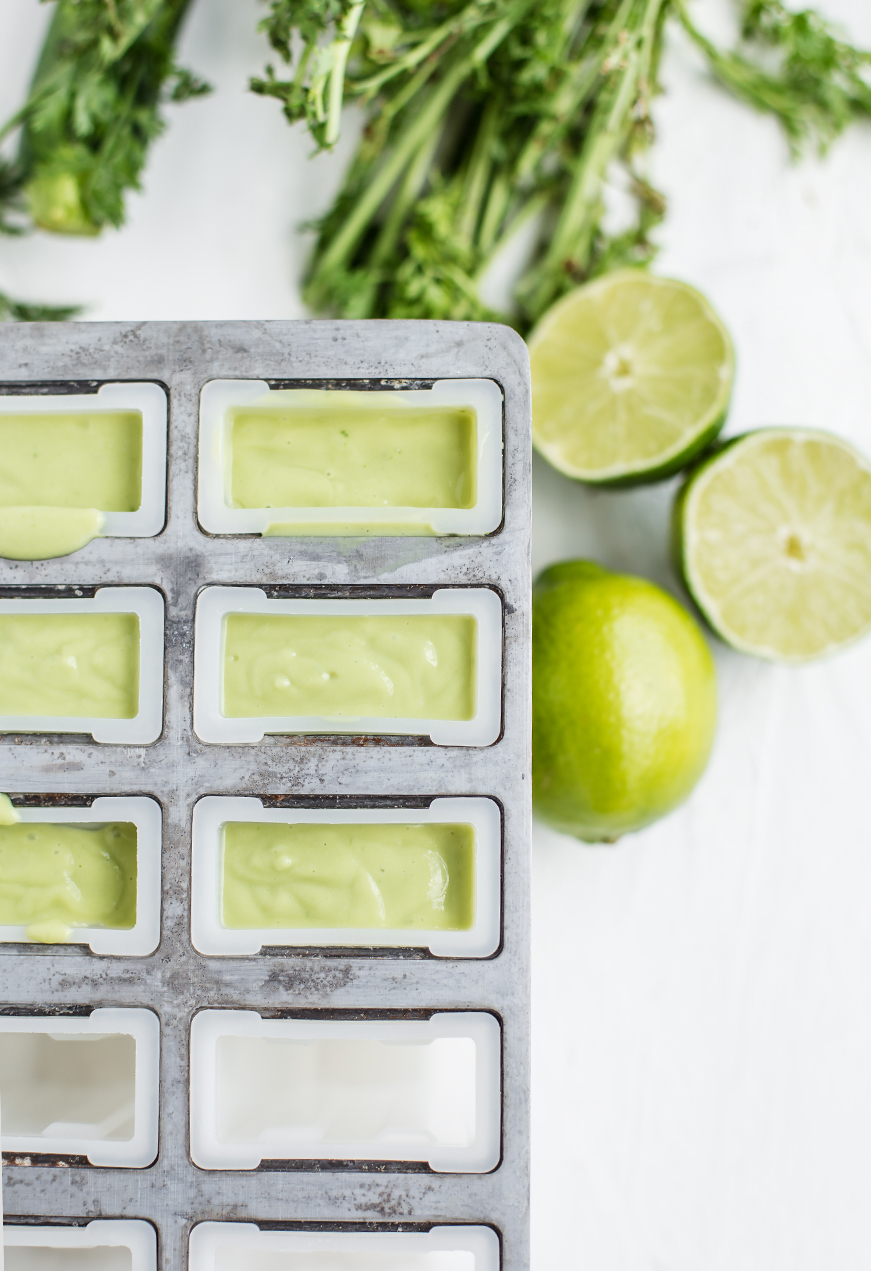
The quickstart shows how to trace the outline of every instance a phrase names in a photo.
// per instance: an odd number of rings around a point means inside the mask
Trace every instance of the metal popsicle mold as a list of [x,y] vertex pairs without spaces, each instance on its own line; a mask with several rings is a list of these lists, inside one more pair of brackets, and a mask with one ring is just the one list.
[[[160,1024],[159,1149],[154,1165],[144,1168],[91,1167],[82,1156],[30,1155],[30,1165],[3,1162],[6,1222],[82,1224],[94,1218],[146,1220],[157,1232],[158,1266],[167,1271],[187,1268],[189,1235],[198,1223],[254,1224],[264,1231],[393,1233],[450,1230],[455,1249],[458,1230],[497,1232],[502,1271],[528,1268],[529,1064],[530,608],[530,444],[528,359],[520,337],[497,325],[431,322],[248,322],[9,325],[0,332],[0,393],[11,395],[91,394],[109,382],[152,382],[167,389],[170,410],[166,525],[155,538],[98,538],[70,557],[40,562],[0,561],[0,597],[85,597],[106,586],[150,586],[162,592],[166,609],[164,729],[153,745],[97,744],[90,735],[0,735],[0,789],[31,804],[88,806],[97,796],[148,796],[160,802],[163,818],[161,945],[149,956],[98,955],[83,946],[0,945],[5,1015],[87,1016],[97,1008],[149,1008]],[[191,1162],[189,1140],[189,1047],[193,1015],[218,1008],[256,1012],[264,1019],[423,1020],[449,1012],[490,1012],[501,1025],[501,1161],[490,1173],[434,1173],[425,1162],[289,1161],[254,1170],[201,1170]],[[279,388],[422,389],[446,379],[491,379],[502,392],[504,511],[501,527],[488,537],[295,538],[208,535],[197,523],[197,445],[200,391],[213,380],[258,380]],[[191,939],[191,830],[194,805],[208,795],[254,796],[266,806],[424,808],[437,798],[478,797],[497,801],[502,821],[502,937],[490,957],[434,957],[426,949],[266,947],[257,955],[208,957],[195,952]],[[259,744],[206,744],[193,730],[194,621],[197,598],[206,586],[257,587],[277,599],[417,599],[443,588],[491,588],[502,600],[502,732],[491,746],[436,745],[421,736],[266,736]]]

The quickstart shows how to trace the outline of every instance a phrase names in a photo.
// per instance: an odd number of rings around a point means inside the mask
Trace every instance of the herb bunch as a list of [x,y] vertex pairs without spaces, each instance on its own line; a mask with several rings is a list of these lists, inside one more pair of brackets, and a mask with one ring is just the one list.
[[208,86],[175,62],[174,46],[190,0],[54,0],[56,7],[26,104],[0,133],[0,139],[18,127],[22,128],[17,178],[34,222],[42,228],[64,233],[97,234],[106,225],[122,224],[125,191],[138,188],[149,145],[165,128],[160,106],[166,101],[182,101],[209,91]]
[[[525,330],[569,287],[617,266],[647,263],[655,253],[650,232],[665,213],[665,201],[643,176],[642,157],[652,138],[649,101],[656,92],[665,21],[673,16],[705,54],[715,76],[748,105],[778,116],[796,153],[811,141],[824,148],[854,118],[871,117],[870,55],[844,43],[814,11],[790,13],[776,0],[742,0],[742,41],[735,50],[720,50],[695,27],[683,0],[271,0],[263,28],[293,76],[283,79],[270,66],[252,89],[280,100],[289,121],[305,120],[319,148],[328,148],[337,140],[343,100],[357,101],[365,109],[365,129],[341,191],[320,225],[304,294],[313,309],[346,317],[497,318]],[[532,217],[539,228],[530,264],[517,286],[513,315],[494,314],[479,296],[480,281],[497,252]],[[619,164],[636,205],[635,223],[614,236],[603,227],[605,182]]]

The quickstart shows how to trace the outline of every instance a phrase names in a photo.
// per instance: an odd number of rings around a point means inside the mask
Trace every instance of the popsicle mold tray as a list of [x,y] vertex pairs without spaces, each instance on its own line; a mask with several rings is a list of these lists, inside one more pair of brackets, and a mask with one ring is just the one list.
[[[342,1271],[521,1271],[528,1266],[530,691],[530,414],[527,350],[515,333],[496,325],[410,322],[274,322],[12,325],[0,329],[0,414],[98,401],[133,410],[123,386],[148,403],[141,486],[151,521],[106,520],[101,534],[63,558],[0,560],[0,622],[24,613],[114,614],[137,633],[127,663],[139,667],[124,710],[48,703],[42,716],[0,701],[0,787],[35,830],[123,821],[137,828],[136,912],[123,932],[81,927],[59,945],[6,917],[0,931],[0,1082],[6,1244],[12,1259],[91,1249],[94,1266],[172,1269],[341,1267]],[[343,391],[349,440],[331,513],[312,511],[311,484],[273,482],[275,516],[256,508],[241,515],[226,468],[233,408],[300,410],[302,446],[319,444],[307,414]],[[402,494],[382,516],[378,472],[355,484],[356,424],[374,394],[386,403],[387,434],[394,439],[404,405],[441,403],[465,450],[424,482],[406,453],[397,466]],[[323,825],[326,839],[351,834],[358,888],[347,911],[264,908],[261,871],[297,868]],[[345,710],[327,671],[309,674],[291,703],[286,657],[318,668],[317,647],[353,624],[358,650],[374,639],[417,642],[417,678],[381,668]],[[372,881],[393,867],[371,852],[406,853],[407,895]],[[152,522],[164,501],[155,468],[164,398],[168,418],[165,523]],[[421,441],[421,463],[431,463],[442,416]],[[249,888],[229,906],[230,874]]]

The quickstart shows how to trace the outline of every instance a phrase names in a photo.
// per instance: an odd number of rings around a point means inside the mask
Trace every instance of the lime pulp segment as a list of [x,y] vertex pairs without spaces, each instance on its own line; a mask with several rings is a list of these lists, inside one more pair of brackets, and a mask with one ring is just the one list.
[[542,455],[567,476],[590,483],[623,484],[658,479],[676,471],[713,439],[724,421],[732,386],[734,357],[729,335],[705,298],[688,285],[629,268],[603,277],[569,294],[546,314],[529,340],[532,375],[533,442]]
[[712,627],[728,642],[740,650],[776,660],[799,662],[822,656],[854,641],[871,627],[871,466],[849,445],[827,433],[803,429],[778,428],[749,433],[728,444],[690,477],[677,505],[681,560],[687,585]]

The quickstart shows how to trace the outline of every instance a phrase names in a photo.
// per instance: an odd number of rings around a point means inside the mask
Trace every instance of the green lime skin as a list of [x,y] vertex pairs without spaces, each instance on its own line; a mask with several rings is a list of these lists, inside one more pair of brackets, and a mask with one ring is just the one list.
[[592,562],[579,560],[553,565],[540,575],[533,590],[533,796],[536,813],[554,828],[588,842],[612,842],[665,816],[688,796],[707,765],[715,732],[717,708],[716,676],[712,656],[696,622],[674,599],[645,579],[610,572]]

